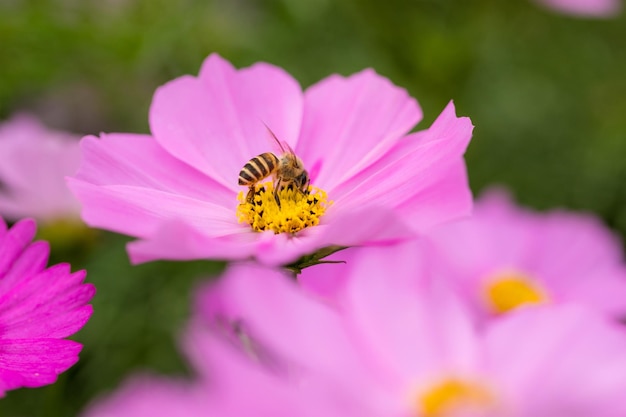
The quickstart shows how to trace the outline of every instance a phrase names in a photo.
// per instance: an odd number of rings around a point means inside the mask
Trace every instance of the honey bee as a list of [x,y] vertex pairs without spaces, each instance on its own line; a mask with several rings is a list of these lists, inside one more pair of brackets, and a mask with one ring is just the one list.
[[279,140],[270,128],[266,125],[267,129],[274,140],[278,145],[283,154],[279,157],[271,152],[265,152],[253,158],[247,162],[241,170],[239,174],[238,184],[244,186],[249,186],[249,190],[247,194],[246,200],[251,203],[254,201],[254,196],[256,192],[256,184],[269,176],[273,174],[273,181],[274,189],[273,193],[278,206],[280,207],[280,200],[278,194],[280,191],[291,186],[304,194],[308,194],[308,188],[310,181],[308,173],[304,168],[302,160],[298,157],[287,143]]

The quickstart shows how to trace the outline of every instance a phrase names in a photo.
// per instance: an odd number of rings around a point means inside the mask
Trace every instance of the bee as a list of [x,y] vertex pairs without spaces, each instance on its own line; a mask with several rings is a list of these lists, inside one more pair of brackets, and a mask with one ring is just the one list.
[[266,125],[267,129],[274,140],[278,145],[282,153],[280,157],[271,152],[265,152],[253,158],[247,162],[241,170],[239,174],[238,184],[244,186],[250,186],[246,199],[249,203],[253,203],[256,190],[256,184],[269,176],[273,174],[273,181],[274,189],[273,194],[278,206],[280,207],[280,200],[278,195],[280,191],[286,188],[292,187],[304,194],[308,194],[308,188],[310,181],[308,173],[305,169],[302,160],[298,157],[287,143],[279,140],[270,128]]

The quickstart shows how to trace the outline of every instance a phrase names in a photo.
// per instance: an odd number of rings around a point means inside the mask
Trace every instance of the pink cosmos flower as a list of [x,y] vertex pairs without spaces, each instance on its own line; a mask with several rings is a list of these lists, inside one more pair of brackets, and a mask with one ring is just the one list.
[[539,3],[554,10],[567,14],[586,17],[606,18],[614,16],[621,12],[622,9],[621,0],[535,0]]
[[[418,283],[411,271],[391,276],[386,262],[370,263],[360,269],[362,276],[351,276],[343,286],[341,307],[329,305],[301,290],[282,273],[253,265],[239,265],[229,270],[223,279],[200,294],[197,314],[188,333],[187,350],[198,373],[195,389],[205,389],[206,402],[187,401],[194,389],[166,392],[155,405],[151,399],[164,388],[161,381],[156,391],[145,383],[142,389],[118,393],[110,402],[105,401],[88,417],[162,415],[157,408],[176,409],[176,404],[191,404],[179,416],[263,416],[458,417],[569,417],[574,416],[619,417],[626,415],[626,334],[620,326],[578,306],[548,307],[524,310],[504,318],[483,331],[477,332],[463,307],[446,288]],[[214,330],[230,320],[237,330],[232,338],[223,339]],[[319,271],[318,267],[307,270],[309,274]],[[367,248],[372,254],[379,248]],[[383,250],[388,256],[390,247]]]
[[66,370],[77,361],[81,345],[76,342],[63,339],[80,330],[92,314],[92,307],[87,304],[96,292],[92,284],[83,284],[85,271],[71,273],[69,264],[61,264],[46,268],[49,251],[48,243],[41,241],[31,243],[36,231],[35,222],[29,219],[20,221],[9,230],[0,217],[0,397],[7,391],[22,387],[38,387],[55,382],[58,375]]
[[66,185],[65,176],[76,173],[80,160],[79,137],[66,133],[48,129],[32,116],[20,114],[0,125],[0,214],[8,220],[14,221],[28,216],[42,222],[64,219],[79,219],[79,204]]
[[572,302],[582,304],[607,315],[622,317],[626,316],[626,269],[619,240],[594,216],[557,210],[545,213],[539,213],[516,206],[506,192],[492,189],[478,200],[472,218],[442,226],[428,235],[435,249],[428,256],[439,277],[451,281],[470,303],[479,316],[486,317],[508,311],[522,304],[537,303],[559,304]]
[[[157,89],[150,111],[151,135],[110,134],[82,139],[83,160],[76,176],[68,183],[83,205],[82,218],[89,224],[140,238],[129,245],[129,254],[134,263],[157,259],[186,259],[205,258],[244,259],[253,257],[267,264],[286,264],[323,247],[393,242],[424,231],[442,222],[468,214],[472,203],[462,156],[471,136],[472,126],[468,118],[456,118],[454,106],[450,103],[429,129],[406,135],[423,115],[415,100],[370,69],[347,77],[332,75],[302,92],[297,82],[281,69],[262,62],[238,71],[215,53],[206,59],[198,77],[183,76]],[[256,155],[274,151],[269,129],[301,158],[310,178],[310,192],[281,190],[279,208],[267,183],[265,191],[256,195],[254,203],[246,203],[247,187],[238,185],[239,171]]]

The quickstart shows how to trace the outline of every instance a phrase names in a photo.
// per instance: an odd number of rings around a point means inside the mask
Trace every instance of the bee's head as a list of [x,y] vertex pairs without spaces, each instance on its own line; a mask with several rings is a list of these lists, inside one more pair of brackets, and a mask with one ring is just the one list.
[[310,179],[307,171],[306,170],[302,170],[301,174],[299,175],[295,178],[295,182],[298,188],[304,192],[306,192],[308,188],[310,181]]

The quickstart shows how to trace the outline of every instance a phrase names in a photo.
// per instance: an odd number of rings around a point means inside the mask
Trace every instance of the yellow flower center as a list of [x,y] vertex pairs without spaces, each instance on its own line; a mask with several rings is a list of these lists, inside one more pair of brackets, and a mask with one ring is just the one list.
[[307,194],[291,187],[285,188],[278,192],[279,206],[274,195],[272,181],[256,185],[256,191],[252,202],[247,201],[245,192],[239,192],[238,199],[237,216],[240,223],[248,223],[254,230],[259,232],[269,230],[275,233],[295,233],[307,227],[318,225],[321,217],[332,203],[328,198],[326,192],[313,186],[309,186]]
[[52,220],[38,222],[37,239],[51,242],[55,250],[66,249],[76,246],[88,246],[95,243],[97,230],[91,229],[78,218],[60,218]]
[[549,301],[547,294],[543,291],[541,287],[528,276],[518,272],[506,272],[497,274],[486,282],[485,293],[487,303],[492,310],[497,313],[505,313],[525,304],[537,304]]
[[443,417],[448,416],[455,412],[467,410],[484,410],[493,405],[494,401],[493,397],[490,392],[483,386],[475,382],[452,378],[448,378],[432,386],[418,397],[418,415],[425,417]]

